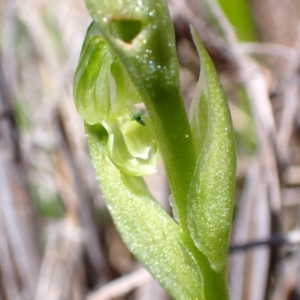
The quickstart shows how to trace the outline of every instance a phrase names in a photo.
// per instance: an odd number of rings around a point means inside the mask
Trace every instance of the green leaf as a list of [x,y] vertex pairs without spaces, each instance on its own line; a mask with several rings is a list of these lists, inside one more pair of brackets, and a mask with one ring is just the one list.
[[130,250],[139,260],[153,275],[156,279],[170,294],[175,299],[182,300],[193,299],[204,299],[203,292],[203,279],[196,261],[190,250],[187,247],[182,238],[180,228],[174,221],[160,206],[150,193],[141,177],[134,177],[120,171],[111,161],[108,156],[107,149],[107,133],[101,125],[86,126],[86,130],[91,156],[101,188],[106,200],[108,208],[121,235]]
[[216,71],[210,58],[200,41],[194,29],[191,29],[201,62],[201,72],[195,95],[191,105],[190,118],[192,130],[197,146],[198,153],[199,153],[193,179],[191,184],[187,202],[188,224],[191,234],[193,240],[198,249],[205,255],[210,263],[213,270],[219,272],[225,268],[227,255],[233,208],[236,161],[234,134],[230,113],[225,95]]
[[237,36],[240,41],[245,41],[250,42],[257,41],[257,35],[250,4],[249,0],[218,0],[219,3],[232,25],[235,29]]

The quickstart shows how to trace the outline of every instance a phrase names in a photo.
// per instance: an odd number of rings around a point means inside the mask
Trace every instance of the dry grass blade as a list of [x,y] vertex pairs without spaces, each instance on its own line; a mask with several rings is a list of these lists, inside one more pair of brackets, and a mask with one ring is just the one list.
[[82,299],[84,291],[83,283],[80,279],[80,285],[74,286],[74,282],[77,276],[81,276],[80,271],[82,264],[81,258],[83,249],[83,235],[80,228],[70,221],[66,220],[66,221],[59,223],[49,230],[48,244],[44,256],[41,268],[40,276],[38,281],[35,299],[55,300]]
[[25,294],[26,299],[30,299],[33,293],[35,287],[38,274],[41,255],[41,250],[38,243],[38,233],[35,225],[36,219],[28,191],[26,173],[24,173],[24,167],[20,147],[19,132],[16,123],[12,101],[12,95],[8,81],[5,77],[2,68],[2,58],[0,55],[0,129],[1,133],[0,154],[1,184],[0,182],[1,192],[1,209],[3,221],[6,233],[3,237],[8,239],[4,242],[12,248],[13,253],[10,261],[11,265],[15,265],[16,271],[20,278],[22,289],[19,285],[19,291]]
[[153,280],[149,272],[144,269],[139,269],[129,274],[124,276],[109,283],[98,290],[90,294],[85,300],[108,300],[119,297],[144,284],[149,282],[149,281]]
[[298,70],[300,63],[300,22],[298,28],[298,33],[296,42],[295,47],[295,52],[290,62],[287,67],[286,74],[285,73],[286,78],[285,87],[283,92],[285,101],[284,102],[283,112],[282,112],[278,134],[278,145],[279,153],[282,164],[286,165],[289,161],[290,149],[290,143],[294,130],[296,118],[299,108],[299,89]]

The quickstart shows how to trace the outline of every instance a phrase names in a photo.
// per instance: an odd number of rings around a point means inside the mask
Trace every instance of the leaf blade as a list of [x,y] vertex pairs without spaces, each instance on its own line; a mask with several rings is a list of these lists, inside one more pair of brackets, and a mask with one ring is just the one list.
[[170,294],[175,299],[183,300],[192,299],[204,299],[203,293],[203,281],[202,276],[196,261],[191,253],[185,245],[181,237],[181,233],[179,227],[163,209],[152,196],[143,182],[142,178],[133,176],[120,172],[116,166],[110,161],[107,152],[106,131],[99,125],[90,126],[86,124],[86,130],[91,156],[102,191],[106,199],[107,206],[122,237],[130,250],[139,260],[154,276],[157,280]]
[[201,70],[200,79],[197,86],[196,93],[191,106],[190,117],[192,130],[196,142],[198,153],[198,157],[194,175],[190,188],[187,201],[188,223],[192,238],[197,247],[208,259],[213,270],[219,272],[225,268],[226,264],[228,242],[231,228],[231,221],[233,209],[233,202],[236,164],[235,157],[235,146],[234,135],[231,118],[226,98],[216,71],[210,58],[200,41],[194,29],[191,29],[201,62]]

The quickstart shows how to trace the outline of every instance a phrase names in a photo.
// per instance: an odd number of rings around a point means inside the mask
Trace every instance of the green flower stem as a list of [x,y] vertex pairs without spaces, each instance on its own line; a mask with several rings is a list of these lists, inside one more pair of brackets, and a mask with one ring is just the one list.
[[[197,157],[196,151],[188,119],[182,99],[179,83],[179,70],[174,39],[174,31],[165,1],[156,1],[124,0],[121,5],[115,4],[110,0],[101,0],[101,9],[99,9],[99,0],[85,0],[93,18],[97,23],[101,32],[123,63],[144,100],[149,116],[153,121],[155,134],[164,163],[166,172],[178,214],[178,218],[183,230],[187,232],[187,221],[186,202],[190,184],[192,179]],[[138,32],[129,43],[128,33],[120,33],[123,25],[122,21],[127,20],[127,24],[133,28],[130,32]]]
[[[188,118],[180,92],[179,79],[179,68],[176,54],[173,28],[164,0],[85,0],[94,20],[88,30],[77,70],[74,79],[74,93],[76,106],[85,121],[88,143],[98,180],[115,223],[129,249],[153,275],[175,300],[229,300],[226,271],[227,250],[231,226],[235,173],[235,145],[232,124],[226,98],[211,59],[192,28],[192,33],[201,61],[201,74]],[[173,205],[175,221],[164,211],[153,197],[140,176],[154,171],[157,155],[157,144],[161,153],[172,194],[170,198]],[[146,105],[148,116],[133,105],[141,102]],[[110,79],[114,79],[116,95],[111,94]]]

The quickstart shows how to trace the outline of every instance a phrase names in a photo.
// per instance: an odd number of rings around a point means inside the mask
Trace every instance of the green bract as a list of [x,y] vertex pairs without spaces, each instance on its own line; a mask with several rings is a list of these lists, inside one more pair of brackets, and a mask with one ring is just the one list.
[[107,150],[107,133],[104,128],[98,125],[90,126],[86,124],[86,131],[88,138],[89,146],[96,173],[106,200],[107,205],[113,217],[118,230],[131,251],[170,293],[174,299],[200,299],[204,299],[203,282],[202,276],[196,260],[189,248],[185,245],[184,238],[181,234],[180,228],[164,210],[160,206],[148,190],[142,178],[129,175],[123,172],[109,161]]
[[214,270],[218,271],[224,268],[226,264],[227,250],[228,243],[231,226],[231,221],[233,205],[235,172],[236,167],[234,135],[230,113],[228,107],[226,98],[211,60],[192,27],[192,33],[201,61],[201,69],[200,80],[197,85],[195,95],[190,110],[190,115],[191,125],[199,155],[193,179],[191,183],[190,189],[187,201],[188,211],[188,225],[190,229],[193,240],[200,251],[205,254]]
[[[175,49],[174,32],[165,1],[159,0],[122,0],[118,1],[104,0],[85,0],[94,20],[87,33],[74,81],[74,92],[76,107],[84,120],[91,155],[101,188],[114,221],[129,249],[152,274],[174,299],[191,300],[229,299],[226,278],[226,261],[232,214],[235,172],[235,146],[231,120],[225,96],[210,58],[193,30],[192,34],[201,60],[201,75],[191,107],[189,117],[185,110],[179,87],[179,69]],[[162,157],[171,191],[170,199],[174,212],[174,219],[168,215],[152,196],[140,175],[154,173],[158,154],[158,146]],[[141,111],[139,103],[143,103],[146,111]]]

